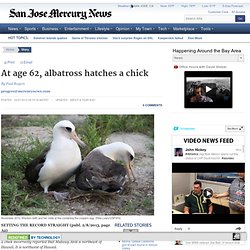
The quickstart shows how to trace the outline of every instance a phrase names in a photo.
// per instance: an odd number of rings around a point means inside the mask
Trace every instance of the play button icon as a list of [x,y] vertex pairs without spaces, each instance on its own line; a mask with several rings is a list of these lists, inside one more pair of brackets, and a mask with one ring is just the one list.
[[217,89],[216,83],[204,83],[205,91],[206,93],[213,94],[211,93],[215,94],[216,93],[216,89]]
[[205,188],[203,192],[203,193],[206,199],[207,198],[211,198],[213,195],[213,190],[210,188]]
[[208,86],[206,86],[206,93],[212,90],[213,89]]

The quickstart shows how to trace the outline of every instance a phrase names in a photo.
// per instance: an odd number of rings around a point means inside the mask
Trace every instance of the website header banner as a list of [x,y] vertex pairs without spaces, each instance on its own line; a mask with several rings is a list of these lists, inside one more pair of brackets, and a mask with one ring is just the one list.
[[120,4],[116,3],[112,4],[96,4],[91,4],[9,4],[1,4],[0,13],[0,23],[84,23],[149,23],[179,23],[188,22],[195,23],[229,23],[248,22],[248,15],[250,7],[250,4],[210,4],[206,3],[198,4],[193,3],[177,4]]

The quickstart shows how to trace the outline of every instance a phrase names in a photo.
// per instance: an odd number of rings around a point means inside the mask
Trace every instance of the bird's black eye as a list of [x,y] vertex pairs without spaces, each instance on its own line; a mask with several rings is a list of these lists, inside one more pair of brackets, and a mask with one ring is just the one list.
[[131,154],[129,154],[130,160],[131,162],[134,158],[135,157]]
[[72,128],[69,127],[65,127],[68,132],[72,132]]

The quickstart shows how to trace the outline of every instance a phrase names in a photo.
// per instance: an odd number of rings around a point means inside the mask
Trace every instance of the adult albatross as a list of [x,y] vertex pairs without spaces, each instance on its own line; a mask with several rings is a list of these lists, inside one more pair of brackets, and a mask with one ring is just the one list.
[[109,144],[98,147],[92,150],[86,157],[83,161],[81,167],[76,175],[76,184],[78,188],[86,191],[91,190],[100,190],[108,192],[118,192],[122,190],[128,176],[130,181],[135,180],[135,176],[134,175],[131,167],[135,156],[134,151],[131,146],[122,142],[115,142]]
[[81,154],[78,144],[82,146],[86,145],[80,140],[75,131],[75,127],[70,121],[66,120],[62,120],[55,125],[53,129],[53,140],[50,146],[44,150],[40,156],[35,159],[26,166],[25,175],[26,178],[29,183],[34,183],[39,182],[44,189],[44,193],[48,193],[53,194],[56,200],[60,200],[65,198],[66,193],[49,192],[48,189],[52,184],[63,182],[68,180],[76,171],[82,161]]

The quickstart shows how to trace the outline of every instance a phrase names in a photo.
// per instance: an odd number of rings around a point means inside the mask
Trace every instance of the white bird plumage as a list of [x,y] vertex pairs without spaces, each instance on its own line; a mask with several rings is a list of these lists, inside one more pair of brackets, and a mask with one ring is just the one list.
[[74,174],[80,164],[82,160],[81,153],[78,144],[84,146],[85,144],[80,140],[75,131],[75,127],[69,120],[64,120],[59,122],[54,126],[53,131],[53,140],[49,149],[49,150],[45,156],[45,160],[43,163],[42,167],[38,168],[38,174],[34,171],[40,163],[35,160],[27,166],[26,173],[26,179],[31,182],[38,181],[43,188],[45,193],[48,193],[48,188],[53,184],[61,182],[66,181]]

